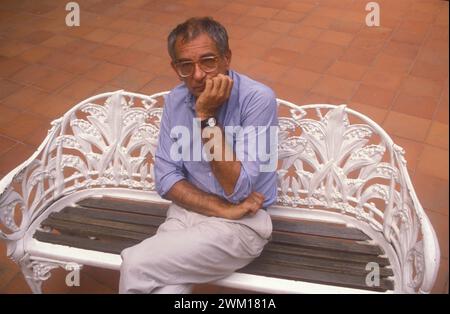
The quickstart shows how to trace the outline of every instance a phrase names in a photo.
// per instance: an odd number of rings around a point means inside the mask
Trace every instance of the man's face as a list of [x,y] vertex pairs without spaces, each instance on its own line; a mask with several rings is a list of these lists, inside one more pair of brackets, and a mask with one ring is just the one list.
[[[196,97],[197,97],[203,92],[207,78],[212,78],[220,74],[226,74],[228,70],[231,59],[231,53],[230,51],[223,56],[221,56],[214,41],[206,34],[200,34],[200,35],[188,42],[184,42],[179,38],[176,40],[175,49],[177,59],[171,63],[172,66],[182,81],[184,81],[190,92]],[[194,69],[192,75],[185,77],[181,77],[177,71],[175,63],[184,62],[187,61],[194,61]],[[211,72],[205,72],[197,62],[204,58],[213,57],[218,57],[217,62],[217,68]]]

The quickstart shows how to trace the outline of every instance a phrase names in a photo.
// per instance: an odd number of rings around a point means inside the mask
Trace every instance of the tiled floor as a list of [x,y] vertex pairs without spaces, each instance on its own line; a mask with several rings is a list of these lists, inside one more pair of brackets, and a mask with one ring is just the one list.
[[[406,151],[409,170],[418,194],[438,234],[442,252],[441,267],[434,292],[448,292],[449,200],[448,166],[449,162],[448,136],[449,88],[449,11],[448,1],[438,0],[378,0],[381,10],[381,27],[370,28],[365,25],[365,0],[78,0],[81,10],[81,26],[70,28],[65,25],[65,0],[3,0],[0,4],[0,178],[7,173],[34,151],[45,135],[51,120],[58,117],[74,104],[90,95],[122,88],[147,94],[169,89],[178,82],[169,65],[165,39],[171,28],[191,15],[210,15],[224,23],[230,34],[234,68],[270,85],[279,97],[301,104],[316,102],[346,103],[369,116],[383,126]],[[69,289],[64,284],[63,271],[56,272],[43,288],[47,292],[80,292],[107,293],[117,291],[118,272],[87,268],[82,276],[82,287]],[[16,265],[5,258],[3,242],[0,251],[0,293],[30,292]],[[219,287],[199,287],[197,291],[224,292]]]

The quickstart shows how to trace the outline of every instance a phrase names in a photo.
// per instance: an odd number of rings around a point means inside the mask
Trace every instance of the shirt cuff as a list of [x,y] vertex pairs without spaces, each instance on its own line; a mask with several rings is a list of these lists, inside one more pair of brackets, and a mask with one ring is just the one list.
[[234,190],[231,195],[226,195],[225,191],[223,192],[223,196],[228,202],[236,204],[242,201],[250,195],[252,185],[249,177],[246,172],[244,167],[242,163],[241,166],[240,174],[234,188]]
[[186,178],[184,176],[177,173],[173,173],[167,175],[158,182],[160,183],[156,185],[156,187],[158,194],[163,198],[167,200],[166,195],[175,183],[184,179]]

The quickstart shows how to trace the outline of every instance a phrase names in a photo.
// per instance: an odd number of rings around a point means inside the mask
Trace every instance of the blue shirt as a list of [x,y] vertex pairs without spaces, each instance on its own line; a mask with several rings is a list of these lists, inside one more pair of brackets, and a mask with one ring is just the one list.
[[[240,146],[238,159],[241,163],[241,170],[233,192],[227,195],[213,173],[209,162],[203,158],[194,158],[195,154],[204,156],[201,151],[202,143],[199,132],[193,130],[199,126],[195,114],[195,99],[184,83],[177,86],[170,93],[165,96],[165,103],[161,121],[158,145],[155,157],[155,180],[157,192],[163,197],[176,182],[185,179],[205,192],[217,195],[232,203],[242,202],[251,192],[255,191],[265,195],[264,208],[270,205],[276,201],[277,187],[276,183],[277,149],[277,130],[278,124],[276,96],[270,88],[245,76],[234,71],[230,70],[228,74],[234,81],[230,97],[220,108],[217,115],[217,122],[225,128],[225,133],[229,133],[226,127],[239,126],[246,130],[254,129],[258,139],[265,135],[265,141],[256,141],[259,153],[261,146],[271,157],[262,158],[263,154],[252,153],[255,149],[250,145],[237,146],[236,142],[246,132],[231,134],[227,139],[233,139],[234,151]],[[173,158],[173,145],[180,142],[183,136],[183,158]],[[179,131],[180,127],[190,132],[181,134]]]

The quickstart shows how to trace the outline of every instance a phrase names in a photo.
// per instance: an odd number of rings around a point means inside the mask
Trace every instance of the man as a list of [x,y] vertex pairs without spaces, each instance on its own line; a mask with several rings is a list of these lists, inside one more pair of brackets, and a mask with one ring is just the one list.
[[[157,191],[162,197],[172,201],[166,220],[159,228],[156,235],[122,252],[123,261],[119,289],[119,293],[189,293],[194,283],[204,283],[220,279],[247,265],[260,254],[272,231],[272,223],[265,209],[276,200],[276,136],[272,131],[277,128],[277,106],[274,94],[268,87],[230,69],[231,52],[228,46],[227,32],[222,25],[210,18],[192,18],[174,28],[168,38],[168,48],[173,69],[183,83],[175,88],[166,96],[157,151],[155,155],[155,174]],[[261,158],[261,145],[265,154],[268,144],[271,159]],[[258,137],[258,157],[254,151],[256,146],[242,144],[256,141]],[[187,134],[181,130],[190,130]]]

